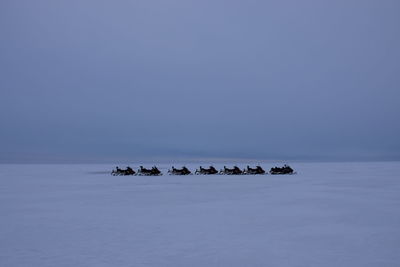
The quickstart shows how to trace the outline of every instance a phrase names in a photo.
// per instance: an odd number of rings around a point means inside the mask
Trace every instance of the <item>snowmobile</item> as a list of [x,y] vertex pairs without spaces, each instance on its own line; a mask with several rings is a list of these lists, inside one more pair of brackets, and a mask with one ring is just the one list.
[[219,172],[212,166],[210,166],[209,169],[203,168],[201,165],[199,169],[196,169],[195,174],[200,175],[198,174],[203,175],[211,175],[216,174]]
[[154,165],[151,169],[147,169],[142,166],[141,165],[139,170],[138,170],[136,175],[143,176],[161,176],[162,174],[160,170],[155,166]]
[[289,166],[285,164],[283,167],[275,167],[271,168],[270,173],[270,174],[274,175],[281,174],[295,174],[294,170]]
[[136,172],[131,168],[128,166],[125,170],[118,167],[117,166],[115,170],[112,170],[111,175],[116,176],[120,176],[135,175]]
[[220,170],[220,172],[218,173],[225,175],[241,175],[245,173],[245,171],[240,169],[239,167],[235,166],[231,169],[227,168],[228,167],[224,166],[224,169]]
[[190,170],[184,166],[184,167],[181,168],[183,169],[177,169],[173,166],[172,165],[172,170],[168,170],[168,173],[171,175],[188,175],[192,174]]
[[265,170],[263,170],[261,166],[256,166],[256,168],[252,168],[248,166],[247,167],[246,171],[245,169],[245,174],[257,175],[261,175],[266,173]]

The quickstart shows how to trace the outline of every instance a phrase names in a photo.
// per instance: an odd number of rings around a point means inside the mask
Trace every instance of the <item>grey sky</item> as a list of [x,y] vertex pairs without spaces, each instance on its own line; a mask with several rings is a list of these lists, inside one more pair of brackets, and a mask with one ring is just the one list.
[[281,1],[176,1],[154,0],[132,1],[23,1],[1,0],[0,8],[0,162],[93,161],[115,161],[125,159],[196,158],[311,159],[359,160],[372,159],[386,160],[400,159],[400,2],[395,0]]

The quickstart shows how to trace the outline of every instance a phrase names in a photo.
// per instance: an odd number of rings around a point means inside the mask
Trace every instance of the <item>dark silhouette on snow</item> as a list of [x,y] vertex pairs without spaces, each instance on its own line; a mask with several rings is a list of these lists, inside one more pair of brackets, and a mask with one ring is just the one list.
[[182,169],[178,169],[173,166],[172,165],[172,169],[167,172],[171,175],[188,175],[192,174],[190,170],[184,166],[183,165]]
[[137,173],[137,175],[144,176],[158,176],[162,175],[161,171],[155,166],[154,165],[151,169],[147,169],[142,166],[140,166],[140,168]]
[[136,172],[130,167],[129,166],[124,170],[125,169],[121,169],[117,166],[115,170],[112,170],[111,174],[114,176],[122,176],[131,175],[135,175]]
[[294,170],[289,166],[285,164],[283,167],[275,167],[271,168],[270,173],[270,174],[274,175],[279,174],[294,174]]
[[225,166],[224,165],[224,169],[219,172],[220,174],[229,175],[240,175],[244,174],[244,170],[242,171],[239,167],[235,166],[231,169],[230,169]]
[[209,169],[203,168],[201,165],[199,169],[196,169],[195,174],[208,175],[216,174],[219,172],[212,166],[210,166]]
[[256,168],[252,168],[248,166],[247,165],[247,169],[245,171],[246,174],[250,174],[254,175],[259,174],[264,174],[266,173],[265,170],[263,170],[261,166],[256,166]]

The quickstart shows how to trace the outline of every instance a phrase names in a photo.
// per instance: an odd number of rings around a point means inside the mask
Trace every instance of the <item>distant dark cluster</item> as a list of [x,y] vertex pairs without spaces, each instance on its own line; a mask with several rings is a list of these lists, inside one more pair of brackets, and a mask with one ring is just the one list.
[[[208,168],[204,168],[201,166],[193,172],[196,175],[262,175],[269,174],[274,175],[291,174],[295,174],[294,170],[290,166],[285,164],[284,166],[280,167],[272,167],[268,173],[260,166],[256,166],[254,169],[249,166],[241,170],[238,166],[233,166],[233,168],[228,168],[225,166],[219,171],[213,166],[209,166]],[[149,169],[142,167],[141,165],[137,171],[128,166],[125,170],[118,167],[112,170],[111,174],[115,176],[135,175],[138,176],[160,176],[164,174],[155,166]],[[188,168],[184,166],[180,169],[173,167],[167,171],[168,175],[191,175],[193,174]]]

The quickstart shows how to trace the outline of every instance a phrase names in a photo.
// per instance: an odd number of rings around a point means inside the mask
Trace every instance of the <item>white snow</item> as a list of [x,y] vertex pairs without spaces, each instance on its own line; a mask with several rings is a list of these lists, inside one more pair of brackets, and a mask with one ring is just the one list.
[[[10,267],[19,266],[58,266],[191,266],[319,266],[363,266],[400,266],[400,162],[370,163],[298,163],[290,164],[299,174],[290,176],[208,176],[114,177],[102,171],[110,171],[115,165],[0,165],[0,266]],[[265,162],[262,166],[268,169],[277,164]],[[161,170],[166,174],[167,165],[161,165]],[[187,165],[192,170],[199,165]]]

